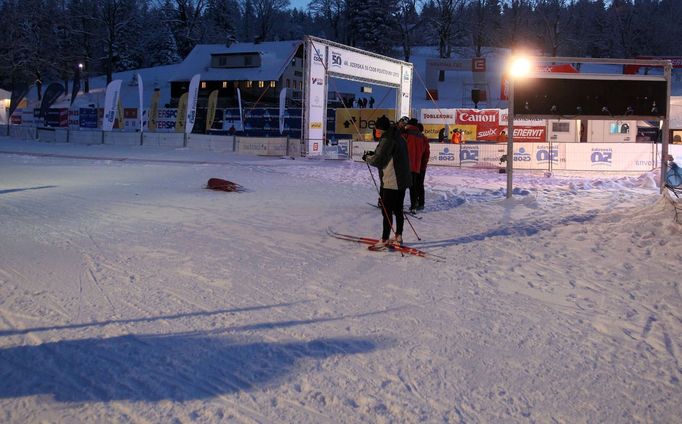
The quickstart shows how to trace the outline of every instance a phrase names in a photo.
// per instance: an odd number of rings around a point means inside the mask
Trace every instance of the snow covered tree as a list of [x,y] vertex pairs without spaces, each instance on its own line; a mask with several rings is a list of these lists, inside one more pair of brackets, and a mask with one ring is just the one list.
[[289,0],[251,0],[253,7],[254,14],[257,30],[255,37],[262,41],[272,39],[272,32],[275,26],[277,17],[278,17],[283,9],[289,6]]
[[237,29],[235,23],[240,21],[240,15],[239,6],[236,0],[208,0],[206,10],[204,14],[204,24],[206,27],[204,43],[221,43],[226,44],[236,41],[237,37]]

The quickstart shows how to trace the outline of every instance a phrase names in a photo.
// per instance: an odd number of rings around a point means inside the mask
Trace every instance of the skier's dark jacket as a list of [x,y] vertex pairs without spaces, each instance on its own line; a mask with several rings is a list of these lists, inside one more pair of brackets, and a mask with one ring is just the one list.
[[366,157],[367,163],[378,168],[383,188],[395,190],[401,190],[409,188],[412,184],[412,178],[410,170],[408,151],[406,141],[401,137],[397,128],[393,125],[389,130],[384,131],[380,139],[374,155]]

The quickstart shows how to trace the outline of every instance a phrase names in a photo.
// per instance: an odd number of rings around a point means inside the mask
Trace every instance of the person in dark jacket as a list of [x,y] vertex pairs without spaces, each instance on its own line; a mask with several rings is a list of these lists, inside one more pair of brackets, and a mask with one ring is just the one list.
[[407,123],[402,134],[407,143],[408,153],[410,166],[410,170],[412,175],[412,185],[409,190],[410,196],[410,213],[415,214],[418,203],[418,195],[419,179],[421,171],[421,163],[424,150],[424,146],[423,137],[418,128],[418,119],[412,118]]
[[428,138],[423,134],[424,128],[422,124],[418,123],[417,125],[422,138],[423,147],[424,147],[422,154],[420,166],[420,172],[419,177],[417,183],[417,210],[423,210],[425,206],[425,194],[424,183],[426,170],[427,166],[430,156],[430,146]]
[[[375,151],[365,153],[362,158],[370,165],[378,168],[381,182],[381,197],[383,221],[382,237],[375,245],[371,246],[372,250],[384,250],[392,243],[402,245],[402,235],[404,223],[403,207],[405,192],[412,184],[407,145],[396,126],[392,126],[388,118],[383,116],[375,122],[375,128],[381,133],[379,143]],[[388,241],[392,229],[393,217],[395,215],[395,239]]]

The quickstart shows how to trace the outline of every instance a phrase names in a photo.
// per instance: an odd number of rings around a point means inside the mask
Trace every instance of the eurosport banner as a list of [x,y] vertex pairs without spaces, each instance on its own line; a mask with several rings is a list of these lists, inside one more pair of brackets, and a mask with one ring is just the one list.
[[105,96],[104,113],[102,127],[102,131],[112,131],[115,120],[122,80],[118,79],[109,83],[106,89]]
[[306,127],[304,131],[304,136],[308,143],[308,156],[321,156],[323,152],[322,147],[324,143],[327,84],[326,74],[327,54],[326,46],[324,44],[310,40],[307,45],[308,49],[306,58],[309,62],[307,68],[309,71],[305,83],[307,88],[306,93],[307,112]]
[[198,93],[200,78],[200,74],[195,74],[192,78],[190,82],[188,95],[187,106],[187,111],[185,123],[185,133],[191,133],[195,122],[196,116]]
[[125,125],[124,120],[124,110],[122,102],[121,96],[119,96],[117,104],[117,121],[114,123],[117,124],[117,129],[124,129]]

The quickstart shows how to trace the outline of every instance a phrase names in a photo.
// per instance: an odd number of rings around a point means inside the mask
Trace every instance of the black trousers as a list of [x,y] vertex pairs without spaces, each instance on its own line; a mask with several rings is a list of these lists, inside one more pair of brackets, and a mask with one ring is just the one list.
[[421,206],[424,207],[424,185],[425,171],[420,173],[416,173],[412,172],[412,185],[410,188],[410,209],[414,209]]
[[396,227],[395,230],[396,235],[402,235],[404,223],[403,207],[405,194],[405,189],[399,190],[386,189],[385,187],[381,189],[381,198],[383,205],[381,212],[383,216],[383,226],[382,239],[385,240],[389,239],[392,227],[393,216],[395,216]]

